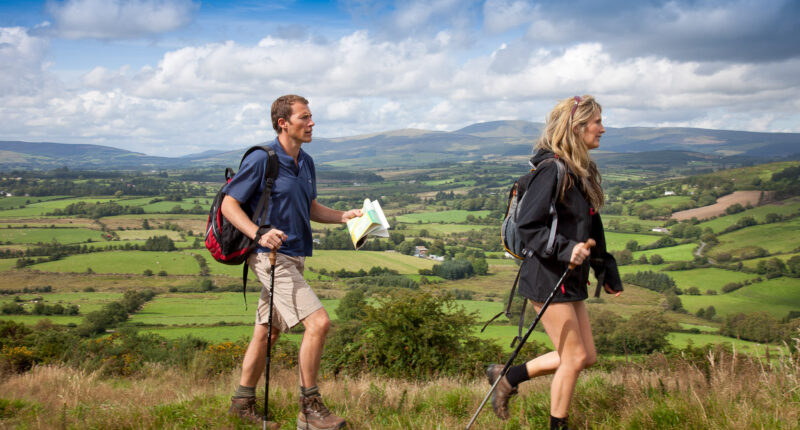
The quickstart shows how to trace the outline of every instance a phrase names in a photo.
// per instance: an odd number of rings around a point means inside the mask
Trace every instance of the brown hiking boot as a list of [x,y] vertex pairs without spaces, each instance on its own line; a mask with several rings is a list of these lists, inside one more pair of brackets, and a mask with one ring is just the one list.
[[[508,381],[507,377],[504,376],[497,385],[493,393],[491,400],[493,409],[495,413],[500,419],[507,420],[509,417],[509,413],[508,402],[511,396],[516,395],[518,391],[517,387],[512,387]],[[492,386],[502,371],[504,366],[499,364],[494,364],[487,367],[486,372],[485,372],[489,382]]]
[[317,395],[306,397],[301,395],[299,400],[300,410],[297,420],[297,430],[326,430],[341,429],[346,427],[346,421],[342,418],[332,414],[322,401],[321,396]]
[[[263,421],[263,417],[255,411],[255,397],[245,397],[243,398],[231,397],[231,405],[228,412],[229,415],[238,417],[244,421],[249,423],[261,425]],[[267,421],[266,427],[272,430],[276,430],[280,429],[280,424],[271,421]]]

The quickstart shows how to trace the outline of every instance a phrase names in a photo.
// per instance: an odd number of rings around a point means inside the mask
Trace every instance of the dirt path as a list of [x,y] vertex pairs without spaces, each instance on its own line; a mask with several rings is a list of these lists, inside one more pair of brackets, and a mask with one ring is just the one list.
[[681,211],[673,213],[671,218],[681,221],[695,217],[698,219],[704,219],[723,214],[728,207],[737,203],[745,206],[749,203],[754,206],[758,204],[762,191],[736,191],[734,193],[720,197],[715,204],[698,208]]

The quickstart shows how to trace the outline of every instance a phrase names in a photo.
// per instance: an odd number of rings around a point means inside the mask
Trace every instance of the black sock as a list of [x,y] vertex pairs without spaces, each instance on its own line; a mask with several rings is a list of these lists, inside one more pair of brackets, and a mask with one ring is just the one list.
[[240,398],[248,398],[256,396],[256,387],[249,387],[240,385],[235,392],[233,397]]
[[563,430],[568,429],[567,425],[568,425],[567,419],[568,417],[559,418],[553,417],[551,414],[550,419],[550,430]]
[[526,381],[530,379],[527,368],[525,363],[519,365],[511,367],[506,374],[506,378],[512,387],[515,387],[521,383]]

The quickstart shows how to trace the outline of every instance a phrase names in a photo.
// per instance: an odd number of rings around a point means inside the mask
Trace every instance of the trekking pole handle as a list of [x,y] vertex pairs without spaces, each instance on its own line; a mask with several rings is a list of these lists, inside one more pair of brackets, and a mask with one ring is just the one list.
[[274,267],[276,263],[277,253],[277,247],[273,248],[272,249],[269,256],[269,260],[272,267]]
[[[594,239],[590,238],[583,244],[583,249],[589,250],[596,245],[596,243]],[[575,269],[576,265],[571,263],[569,265],[569,270],[571,270]]]

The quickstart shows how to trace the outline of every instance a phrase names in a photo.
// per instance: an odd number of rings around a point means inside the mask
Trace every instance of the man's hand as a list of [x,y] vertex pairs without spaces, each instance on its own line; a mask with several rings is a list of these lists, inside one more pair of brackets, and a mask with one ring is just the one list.
[[360,209],[352,209],[343,213],[341,218],[341,222],[344,223],[353,218],[358,217],[362,215],[362,210]]
[[282,231],[274,228],[262,235],[258,243],[260,246],[269,248],[270,249],[276,249],[280,248],[284,240],[285,240],[289,237]]

